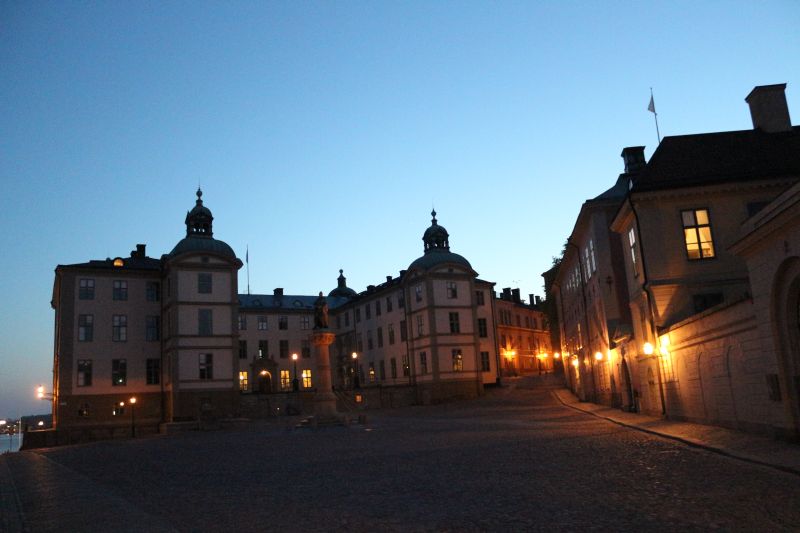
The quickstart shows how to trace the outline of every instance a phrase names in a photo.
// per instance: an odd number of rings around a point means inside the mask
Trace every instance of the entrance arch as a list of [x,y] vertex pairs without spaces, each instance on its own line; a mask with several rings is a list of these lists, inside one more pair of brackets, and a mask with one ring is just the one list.
[[258,375],[258,392],[262,394],[267,394],[272,392],[272,376],[270,372],[266,370],[261,370]]

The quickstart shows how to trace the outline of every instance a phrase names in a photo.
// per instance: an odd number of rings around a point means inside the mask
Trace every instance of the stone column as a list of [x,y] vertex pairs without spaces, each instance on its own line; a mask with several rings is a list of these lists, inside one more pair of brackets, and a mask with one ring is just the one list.
[[314,412],[317,417],[337,417],[336,397],[332,392],[332,385],[330,367],[330,363],[329,346],[334,342],[335,334],[323,329],[319,329],[314,331],[310,336],[310,340],[315,350],[318,375],[316,379],[317,385],[317,391],[314,401]]

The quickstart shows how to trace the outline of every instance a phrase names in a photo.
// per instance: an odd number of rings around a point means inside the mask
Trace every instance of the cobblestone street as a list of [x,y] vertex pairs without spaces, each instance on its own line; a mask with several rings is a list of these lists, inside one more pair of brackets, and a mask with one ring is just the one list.
[[210,432],[109,442],[6,456],[8,471],[15,484],[26,527],[29,531],[214,530],[397,530],[469,531],[490,530],[733,530],[788,531],[800,528],[800,476],[722,456],[608,422],[564,406],[551,394],[551,386],[529,378],[473,401],[369,413],[368,425],[312,430],[289,430],[285,425],[262,423],[243,430]]

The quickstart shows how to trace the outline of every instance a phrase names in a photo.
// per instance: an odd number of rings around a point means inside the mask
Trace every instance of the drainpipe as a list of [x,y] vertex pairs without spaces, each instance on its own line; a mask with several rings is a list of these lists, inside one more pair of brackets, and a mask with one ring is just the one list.
[[[658,343],[658,333],[656,328],[655,313],[653,306],[654,301],[649,282],[646,265],[644,246],[638,215],[629,193],[627,199],[634,216],[637,233],[639,237],[639,247],[641,252],[642,274],[643,275],[642,288],[646,295],[650,317],[650,324],[652,333],[657,345]],[[666,416],[666,406],[661,367],[658,351],[654,349],[654,354],[653,359],[656,360],[660,399],[662,416]]]

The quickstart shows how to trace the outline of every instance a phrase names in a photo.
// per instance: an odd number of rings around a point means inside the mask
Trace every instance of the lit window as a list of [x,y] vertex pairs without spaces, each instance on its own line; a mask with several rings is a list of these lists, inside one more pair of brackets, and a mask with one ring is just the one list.
[[308,389],[312,387],[312,374],[310,369],[303,369],[301,375],[302,379],[303,387],[304,388]]
[[124,266],[124,261],[120,258],[116,258],[113,262],[113,266],[116,267],[120,267]]
[[248,390],[248,372],[246,371],[240,371],[239,374],[239,387],[240,391],[245,392]]
[[695,210],[689,210],[681,212],[685,241],[687,255],[690,260],[714,258],[715,254],[708,213],[707,209],[699,209]]
[[368,372],[369,382],[373,384],[376,380],[376,374],[375,369],[374,362],[369,362],[369,367]]
[[261,315],[257,317],[257,329],[260,330],[267,330],[267,317],[262,315]]
[[280,379],[281,389],[285,391],[290,390],[292,386],[290,374],[289,370],[280,370]]
[[452,357],[453,371],[458,372],[463,371],[463,360],[462,351],[459,349],[452,349]]

